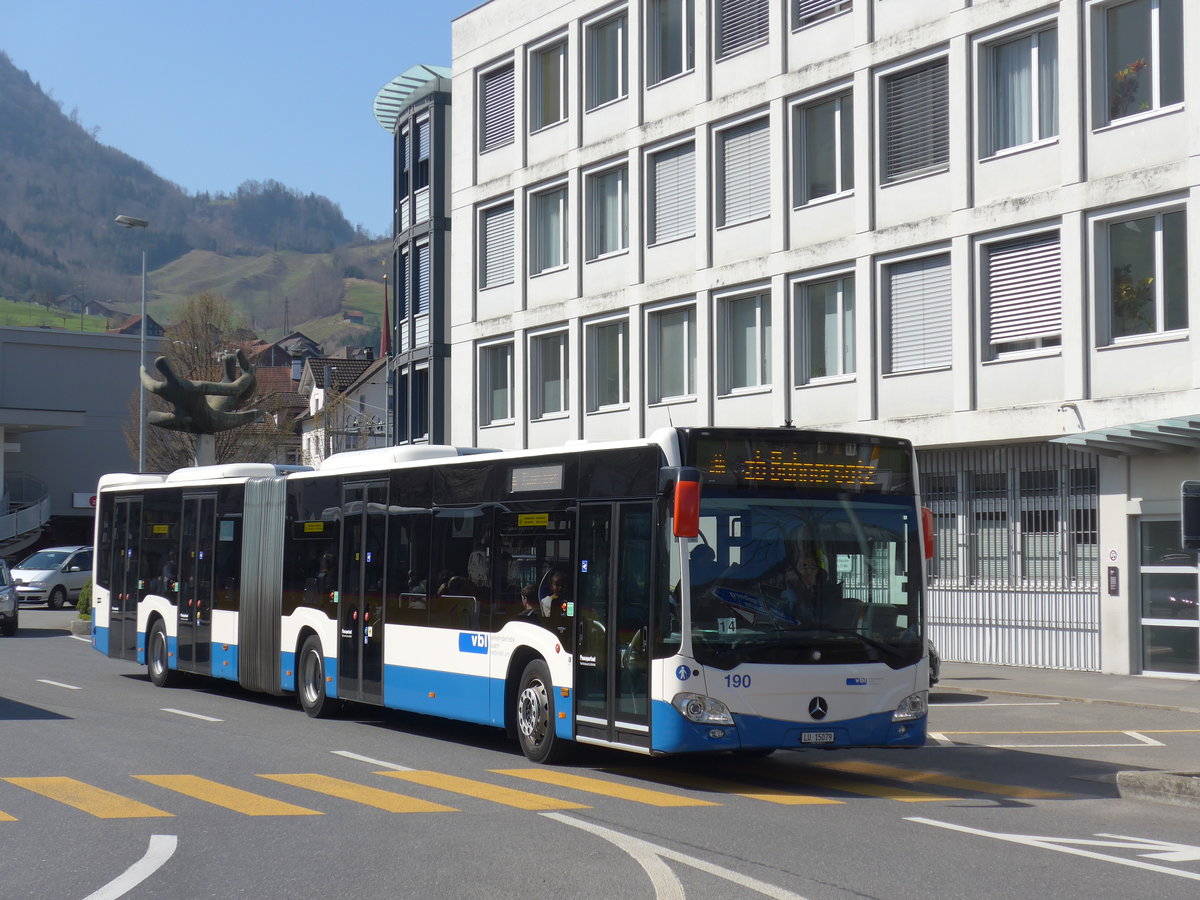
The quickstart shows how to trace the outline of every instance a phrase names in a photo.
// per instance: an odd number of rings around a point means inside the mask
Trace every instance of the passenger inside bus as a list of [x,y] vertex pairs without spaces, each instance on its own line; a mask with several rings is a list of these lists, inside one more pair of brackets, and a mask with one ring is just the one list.
[[522,605],[522,610],[517,617],[519,619],[529,619],[538,620],[542,618],[541,605],[537,597],[537,585],[531,584],[526,586],[521,590],[520,594]]

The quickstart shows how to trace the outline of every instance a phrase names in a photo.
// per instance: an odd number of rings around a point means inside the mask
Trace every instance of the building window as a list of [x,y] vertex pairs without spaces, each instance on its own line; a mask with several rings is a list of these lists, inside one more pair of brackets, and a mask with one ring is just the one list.
[[537,49],[530,53],[530,130],[535,131],[567,119],[567,65],[566,54],[567,46],[565,40],[546,47]]
[[852,0],[792,0],[793,20],[793,27],[797,29],[848,10],[852,8]]
[[412,440],[429,439],[429,394],[430,388],[428,367],[417,367],[413,372],[411,407],[411,429],[409,433]]
[[514,66],[512,63],[482,75],[480,81],[480,150],[486,151],[512,143],[515,137],[515,119]]
[[628,249],[628,225],[627,166],[623,165],[606,171],[587,175],[586,185],[588,209],[586,223],[587,231],[587,260]]
[[764,44],[768,41],[770,7],[769,0],[717,0],[716,47],[716,57],[721,59]]
[[397,260],[397,270],[395,288],[395,296],[397,315],[400,325],[408,315],[410,294],[409,273],[409,254],[406,248],[401,250]]
[[587,332],[588,374],[588,411],[592,412],[606,408],[624,406],[629,404],[629,367],[628,322],[623,320],[607,321],[588,326]]
[[854,185],[853,126],[853,101],[851,92],[845,92],[834,97],[793,109],[793,204],[798,207],[818,198],[851,191]]
[[530,198],[530,274],[535,275],[545,271],[567,265],[567,187],[563,186],[533,194]]
[[1188,326],[1187,297],[1187,253],[1186,214],[1182,209],[1107,224],[1109,306],[1111,325],[1111,337],[1115,339],[1182,329]]
[[566,412],[568,408],[568,344],[566,331],[534,336],[530,341],[531,405],[532,418],[538,419]]
[[586,105],[590,110],[628,95],[628,55],[627,16],[624,13],[587,27],[586,36],[587,68]]
[[725,356],[725,388],[729,392],[760,387],[771,383],[771,320],[770,295],[766,292],[723,300],[721,306]]
[[513,402],[513,345],[508,343],[481,346],[479,363],[480,383],[480,425],[486,425],[510,421],[515,417]]
[[693,36],[694,32],[694,0],[647,0],[647,76],[649,86],[691,70],[694,66]]
[[430,120],[426,118],[419,121],[416,127],[416,141],[415,164],[413,174],[413,187],[417,190],[429,187],[430,181],[430,146],[431,142],[430,127]]
[[415,296],[416,300],[414,314],[420,316],[429,312],[430,304],[431,285],[430,246],[427,242],[415,246],[414,267],[414,279],[416,286]]
[[694,144],[689,143],[654,153],[650,158],[649,179],[648,238],[650,245],[693,236],[695,232],[695,163]]
[[480,215],[480,288],[488,288],[513,282],[515,265],[514,240],[514,205],[510,202],[483,210]]
[[887,303],[887,352],[884,371],[893,374],[950,365],[952,358],[950,257],[943,255],[891,264],[886,269]]
[[985,245],[983,255],[988,348],[992,359],[1003,353],[1059,345],[1061,341],[1061,305],[1062,293],[1060,236],[1057,232]]
[[717,212],[717,226],[733,225],[765,217],[770,214],[770,173],[769,120],[762,119],[718,132],[718,170],[720,183],[718,187],[719,208]]
[[1058,136],[1058,76],[1057,29],[1049,28],[994,45],[987,50],[990,63],[987,83],[990,87],[990,138],[987,150],[993,154],[1003,150]]
[[806,384],[817,379],[855,373],[855,277],[848,274],[819,282],[798,283],[794,285],[796,335],[794,343],[796,350],[796,384]]
[[653,312],[650,317],[650,330],[652,366],[652,382],[650,388],[651,403],[694,396],[695,391],[695,359],[696,347],[694,307],[688,306]]
[[1113,121],[1145,111],[1180,103],[1183,99],[1183,28],[1181,0],[1133,0],[1104,8],[1104,79],[1107,103],[1107,121]]
[[884,181],[889,182],[943,170],[947,167],[949,159],[948,64],[944,58],[886,77],[883,81]]

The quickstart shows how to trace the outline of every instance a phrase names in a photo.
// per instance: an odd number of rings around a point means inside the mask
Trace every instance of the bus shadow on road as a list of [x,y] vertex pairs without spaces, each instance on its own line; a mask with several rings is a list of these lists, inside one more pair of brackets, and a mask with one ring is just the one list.
[[33,706],[6,698],[0,697],[0,721],[67,720],[71,718],[40,707]]

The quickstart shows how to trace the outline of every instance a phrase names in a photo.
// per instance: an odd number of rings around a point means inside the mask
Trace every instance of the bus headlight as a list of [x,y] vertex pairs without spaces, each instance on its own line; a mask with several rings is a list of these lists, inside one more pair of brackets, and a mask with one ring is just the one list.
[[912,721],[923,717],[927,714],[928,706],[928,691],[921,691],[910,695],[903,700],[893,713],[892,722]]
[[734,721],[727,707],[721,702],[701,694],[689,693],[680,693],[673,698],[672,705],[683,715],[691,721],[702,724],[725,725],[733,725]]

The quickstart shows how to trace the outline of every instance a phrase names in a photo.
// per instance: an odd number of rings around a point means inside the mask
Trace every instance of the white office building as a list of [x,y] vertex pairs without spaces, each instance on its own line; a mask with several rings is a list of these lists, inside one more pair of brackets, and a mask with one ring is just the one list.
[[1200,66],[1186,62],[1183,48],[1200,43],[1200,7],[1185,0],[492,0],[454,21],[450,347],[454,380],[450,427],[453,442],[512,448],[644,435],[663,425],[793,425],[906,436],[916,443],[940,538],[930,593],[931,635],[947,659],[1104,671],[1200,676],[1195,557],[1178,551],[1179,483],[1200,473],[1200,347],[1190,331],[1200,320],[1194,193],[1200,168]]

